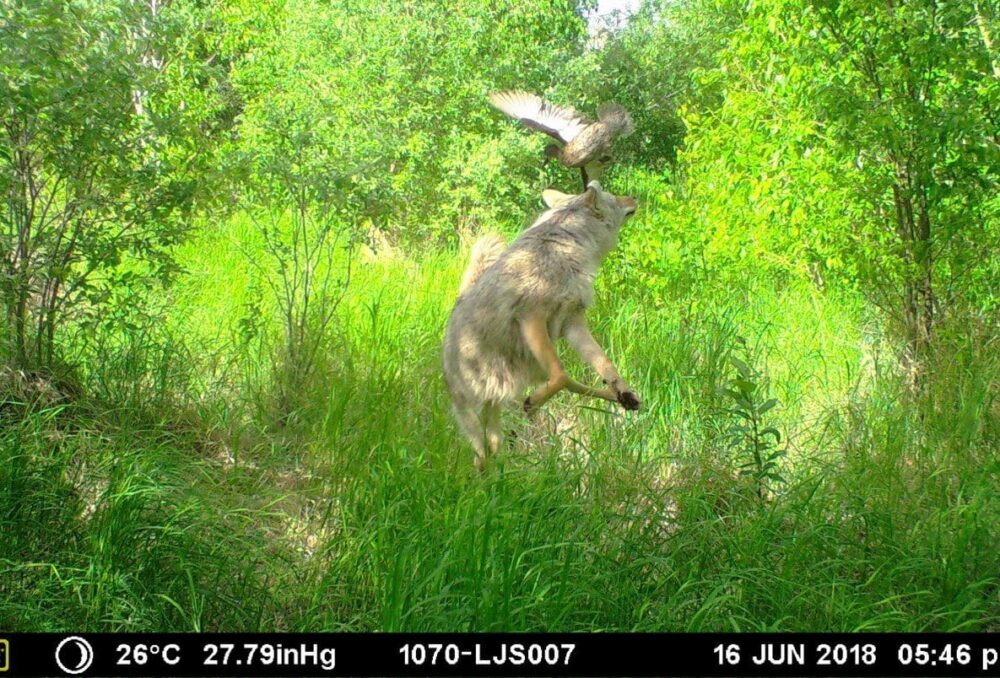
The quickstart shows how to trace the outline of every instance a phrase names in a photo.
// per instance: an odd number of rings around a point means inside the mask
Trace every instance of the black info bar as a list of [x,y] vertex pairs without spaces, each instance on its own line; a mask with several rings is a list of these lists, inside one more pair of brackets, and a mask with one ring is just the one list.
[[856,634],[614,633],[577,634],[557,633],[230,633],[175,634],[89,633],[37,634],[0,632],[0,676],[243,676],[665,676],[1000,676],[1000,634],[915,634],[869,633]]

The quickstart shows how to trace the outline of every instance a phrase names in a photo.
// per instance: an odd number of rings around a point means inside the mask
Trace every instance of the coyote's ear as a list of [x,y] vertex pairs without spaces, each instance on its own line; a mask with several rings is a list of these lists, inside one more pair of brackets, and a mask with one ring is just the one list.
[[542,196],[544,202],[550,209],[559,207],[567,201],[573,198],[574,196],[566,194],[554,189],[547,189],[543,191]]
[[600,184],[596,181],[591,181],[588,185],[586,192],[584,194],[584,205],[588,208],[593,208],[597,206],[598,194],[601,189]]

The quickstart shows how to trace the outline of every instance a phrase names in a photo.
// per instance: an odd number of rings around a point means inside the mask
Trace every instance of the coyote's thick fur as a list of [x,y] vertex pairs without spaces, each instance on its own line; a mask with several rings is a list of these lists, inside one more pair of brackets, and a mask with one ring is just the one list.
[[[563,388],[579,394],[603,398],[620,404],[627,409],[639,409],[640,401],[593,338],[584,316],[594,297],[593,282],[602,261],[617,242],[621,226],[636,210],[635,198],[610,195],[594,180],[583,194],[572,196],[549,190],[542,195],[549,208],[507,248],[497,236],[487,236],[476,243],[447,327],[443,351],[444,373],[458,423],[476,450],[476,468],[483,469],[487,453],[496,451],[501,441],[500,414],[502,404],[520,401],[529,387],[542,384],[524,400],[524,409],[530,413]],[[558,358],[553,343],[563,337],[602,378],[608,388],[592,388],[570,379]]]

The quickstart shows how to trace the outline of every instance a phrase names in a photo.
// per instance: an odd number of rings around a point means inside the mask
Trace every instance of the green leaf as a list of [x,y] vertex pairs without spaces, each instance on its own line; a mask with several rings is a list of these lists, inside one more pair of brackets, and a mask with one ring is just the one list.
[[762,415],[770,410],[778,403],[777,399],[771,398],[758,407],[758,413]]
[[745,379],[752,375],[752,371],[746,363],[740,359],[734,356],[730,356],[730,361],[737,369],[740,375]]
[[776,443],[780,443],[781,439],[781,434],[776,428],[772,427],[767,427],[760,431],[760,436],[763,437],[769,435],[773,436]]

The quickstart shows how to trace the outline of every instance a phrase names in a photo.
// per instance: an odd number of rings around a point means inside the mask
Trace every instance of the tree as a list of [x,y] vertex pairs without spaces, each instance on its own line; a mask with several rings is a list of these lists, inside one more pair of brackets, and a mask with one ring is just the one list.
[[689,112],[687,119],[692,129],[685,158],[690,174],[694,219],[706,232],[704,252],[724,251],[735,257],[767,258],[786,270],[808,272],[819,281],[834,275],[853,281],[882,311],[904,340],[903,362],[918,377],[939,315],[961,299],[990,304],[989,276],[1000,225],[995,189],[1000,173],[997,117],[1000,86],[972,4],[925,1],[912,3],[816,0],[774,0],[755,4],[723,52],[720,65],[704,77],[721,84],[726,97],[718,110]]
[[636,133],[618,149],[618,158],[623,164],[640,165],[656,170],[672,165],[683,142],[686,130],[680,109],[685,104],[690,107],[696,100],[699,107],[707,109],[719,105],[719,93],[697,85],[697,73],[714,67],[729,35],[742,19],[742,5],[730,2],[707,2],[703,0],[645,0],[634,14],[626,18],[611,15],[612,26],[601,30],[598,44],[594,44],[582,60],[571,65],[570,91],[583,98],[590,111],[603,101],[615,101],[628,108],[636,122]]
[[18,366],[45,369],[53,365],[57,329],[70,320],[101,322],[114,289],[139,287],[168,279],[176,269],[168,250],[188,229],[183,218],[195,195],[204,145],[197,142],[204,105],[190,96],[196,88],[182,86],[201,71],[185,35],[194,14],[182,3],[153,12],[150,6],[121,2],[42,0],[28,4],[6,0],[0,3],[0,133],[0,285],[8,353]]
[[879,294],[877,301],[902,325],[907,349],[904,358],[917,375],[932,339],[937,312],[959,295],[970,292],[968,275],[993,253],[983,246],[996,241],[997,214],[984,211],[1000,177],[1000,148],[997,143],[998,82],[990,67],[990,55],[980,42],[971,6],[936,2],[897,3],[892,1],[874,6],[864,2],[811,3],[804,26],[822,38],[814,44],[802,43],[812,73],[829,68],[828,78],[814,92],[829,134],[838,146],[842,162],[853,161],[855,194],[862,199],[856,221],[864,241],[859,242],[866,279]]
[[456,230],[490,219],[509,219],[509,203],[528,204],[538,201],[538,169],[543,141],[509,124],[488,106],[486,96],[493,89],[509,87],[546,90],[559,81],[560,66],[581,50],[586,31],[579,1],[563,0],[542,6],[510,1],[465,0],[450,4],[400,1],[335,3],[308,1],[284,4],[270,15],[267,34],[236,46],[244,53],[233,62],[232,82],[244,105],[234,152],[269,143],[260,129],[278,129],[280,116],[304,116],[314,122],[311,140],[316,153],[327,156],[329,171],[346,172],[348,184],[339,196],[367,226],[413,242],[454,234]]

